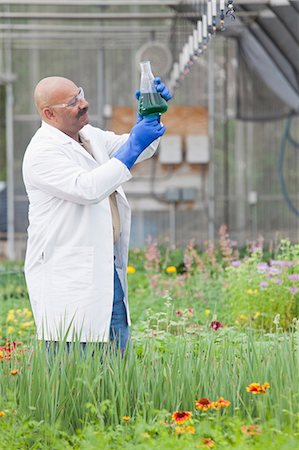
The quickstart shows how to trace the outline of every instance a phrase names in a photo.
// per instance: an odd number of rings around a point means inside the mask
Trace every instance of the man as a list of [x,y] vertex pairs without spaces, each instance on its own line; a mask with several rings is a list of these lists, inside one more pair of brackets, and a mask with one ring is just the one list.
[[[82,89],[69,79],[54,76],[43,79],[37,84],[34,95],[36,107],[42,120],[42,124],[27,147],[23,162],[23,177],[29,200],[29,217],[28,240],[25,262],[25,274],[38,337],[48,342],[80,340],[81,343],[114,341],[123,351],[128,340],[130,323],[126,274],[130,227],[130,209],[121,185],[132,177],[130,170],[135,162],[151,157],[157,149],[159,138],[166,132],[158,117],[139,119],[129,134],[119,135],[89,125],[88,104]],[[157,89],[167,101],[172,97],[165,85],[157,78]]]

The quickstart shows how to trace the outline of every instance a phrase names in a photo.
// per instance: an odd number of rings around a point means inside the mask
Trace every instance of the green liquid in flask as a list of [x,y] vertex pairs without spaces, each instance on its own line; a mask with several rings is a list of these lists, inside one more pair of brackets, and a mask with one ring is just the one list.
[[139,106],[138,111],[141,116],[149,116],[153,115],[162,114],[166,112],[168,108],[168,105],[165,99],[158,93],[143,93],[140,95],[139,102]]

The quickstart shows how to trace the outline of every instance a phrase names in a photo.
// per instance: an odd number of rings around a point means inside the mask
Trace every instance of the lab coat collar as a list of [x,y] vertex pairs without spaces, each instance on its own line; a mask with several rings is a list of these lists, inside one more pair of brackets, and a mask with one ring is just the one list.
[[51,133],[51,135],[55,140],[55,138],[59,140],[61,144],[62,142],[63,144],[67,143],[71,143],[73,140],[71,137],[61,131],[57,128],[43,121],[42,121],[41,129],[47,133]]
[[[79,143],[72,138],[55,127],[43,121],[42,120],[42,125],[41,127],[44,132],[51,134],[51,136],[54,140],[58,140],[60,144],[71,144],[73,149],[77,151],[87,158],[95,162],[94,158],[84,149],[82,147]],[[80,129],[80,133],[81,135],[81,131]]]

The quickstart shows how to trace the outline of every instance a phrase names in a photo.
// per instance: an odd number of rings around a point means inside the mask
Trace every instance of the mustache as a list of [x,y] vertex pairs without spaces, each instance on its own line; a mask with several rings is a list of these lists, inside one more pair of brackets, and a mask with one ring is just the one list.
[[88,107],[84,108],[83,109],[79,111],[77,116],[78,118],[85,114],[88,110]]

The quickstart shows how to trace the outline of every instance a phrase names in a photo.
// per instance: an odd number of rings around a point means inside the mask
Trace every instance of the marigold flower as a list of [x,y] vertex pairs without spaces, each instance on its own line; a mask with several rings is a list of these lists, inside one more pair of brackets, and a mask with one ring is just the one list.
[[241,428],[241,432],[246,435],[251,436],[253,436],[260,435],[262,431],[259,425],[248,425],[250,426],[243,425]]
[[166,273],[170,274],[172,273],[176,273],[177,271],[176,267],[174,266],[168,266],[166,269]]
[[123,416],[122,419],[124,422],[129,422],[130,420],[130,416]]
[[202,441],[203,445],[208,448],[213,448],[215,445],[215,441],[212,440],[214,439],[208,438],[203,438]]
[[131,265],[127,266],[127,273],[129,274],[133,274],[137,271],[136,270],[134,266],[129,266]]
[[247,392],[251,392],[253,394],[265,394],[266,392],[266,390],[270,388],[270,384],[267,382],[266,382],[262,385],[261,385],[258,383],[251,383],[248,387],[247,385],[246,390]]
[[178,424],[182,424],[189,420],[192,416],[192,413],[188,411],[175,411],[172,415],[172,420],[176,422]]
[[195,406],[197,410],[206,411],[211,408],[213,407],[213,402],[212,402],[207,398],[200,398],[200,399],[195,401]]
[[10,373],[12,373],[10,374],[14,376],[18,374],[18,369],[14,369],[13,370],[12,369]]
[[213,402],[213,407],[218,410],[219,409],[224,408],[228,408],[230,406],[231,402],[227,400],[226,400],[222,397],[220,397],[217,401]]
[[6,414],[4,411],[0,411],[0,417],[4,417]]

